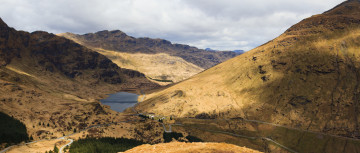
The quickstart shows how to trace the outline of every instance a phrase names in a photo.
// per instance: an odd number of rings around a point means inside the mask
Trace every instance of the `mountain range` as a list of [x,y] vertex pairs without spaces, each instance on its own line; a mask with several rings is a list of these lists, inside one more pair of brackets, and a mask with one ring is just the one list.
[[190,45],[173,44],[169,41],[162,39],[140,38],[135,38],[130,36],[119,30],[109,31],[105,30],[94,33],[89,33],[81,35],[70,33],[63,33],[58,35],[72,40],[78,43],[96,51],[106,56],[121,67],[137,70],[145,74],[154,80],[168,80],[174,82],[178,82],[186,79],[202,71],[238,55],[241,54],[230,51],[222,51],[216,52],[208,51],[189,46]]

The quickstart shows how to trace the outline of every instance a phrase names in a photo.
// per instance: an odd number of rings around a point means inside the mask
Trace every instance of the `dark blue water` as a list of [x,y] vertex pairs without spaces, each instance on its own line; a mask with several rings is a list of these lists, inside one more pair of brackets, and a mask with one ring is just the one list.
[[102,104],[110,106],[112,110],[120,112],[122,112],[127,108],[134,106],[137,102],[138,97],[139,95],[133,93],[123,92],[119,92],[114,94],[110,94],[110,96],[105,99],[100,100],[100,101]]

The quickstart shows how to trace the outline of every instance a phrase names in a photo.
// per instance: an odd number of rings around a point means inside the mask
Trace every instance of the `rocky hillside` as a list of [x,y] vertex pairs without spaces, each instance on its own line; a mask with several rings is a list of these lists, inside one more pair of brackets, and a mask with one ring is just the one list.
[[207,51],[186,45],[178,44],[173,44],[167,40],[146,38],[135,38],[127,35],[119,30],[111,31],[104,30],[95,33],[91,33],[80,35],[69,33],[57,34],[59,35],[75,41],[108,57],[120,66],[122,67],[134,69],[144,73],[149,77],[162,80],[172,80],[173,82],[177,82],[183,80],[204,70],[216,65],[238,55],[237,53],[228,51],[220,52]]
[[360,138],[360,87],[360,0],[349,0],[322,14],[315,15],[302,21],[288,29],[285,33],[263,45],[218,65],[195,76],[190,79],[161,91],[147,95],[145,101],[136,108],[142,111],[165,115],[173,115],[183,117],[216,118],[241,118],[264,121],[296,128],[356,138]]
[[108,93],[112,93],[123,89],[136,88],[146,89],[158,86],[145,78],[144,74],[132,70],[120,68],[105,56],[84,47],[70,40],[45,32],[36,32],[30,33],[16,30],[9,27],[0,19],[0,111],[10,115],[23,122],[26,126],[29,134],[36,139],[54,137],[87,127],[92,124],[96,124],[108,122],[118,119],[120,116],[110,117],[117,114],[107,108],[99,104],[97,100],[104,96]]

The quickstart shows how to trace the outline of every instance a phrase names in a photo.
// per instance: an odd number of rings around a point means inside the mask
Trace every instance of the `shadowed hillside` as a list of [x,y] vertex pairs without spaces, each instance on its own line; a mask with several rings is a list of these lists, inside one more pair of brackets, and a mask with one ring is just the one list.
[[296,128],[356,138],[360,138],[360,115],[359,111],[360,95],[360,2],[356,0],[349,0],[324,13],[307,18],[291,27],[284,33],[275,39],[248,52],[227,61],[199,74],[188,80],[161,91],[146,96],[146,100],[142,104],[137,106],[138,110],[165,115],[173,115],[183,117],[212,118],[241,118],[264,121]]
[[105,56],[84,47],[70,40],[45,32],[40,31],[31,33],[16,30],[8,27],[0,18],[0,111],[10,115],[24,123],[30,136],[37,139],[57,137],[95,124],[106,123],[111,122],[120,118],[117,114],[101,104],[96,100],[102,98],[107,94],[130,88],[140,88],[144,89],[158,86],[145,78],[144,74],[132,70],[120,68]]
[[[19,143],[23,141],[28,141],[29,139],[29,137],[27,133],[25,125],[23,124],[19,121],[1,112],[0,113],[0,119],[1,123],[0,128],[0,144],[7,143],[8,145],[14,143]],[[2,147],[1,145],[0,149]]]

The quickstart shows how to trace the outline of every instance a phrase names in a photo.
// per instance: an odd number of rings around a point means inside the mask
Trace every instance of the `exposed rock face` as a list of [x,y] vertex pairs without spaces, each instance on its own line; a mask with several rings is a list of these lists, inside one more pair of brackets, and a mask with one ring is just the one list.
[[72,39],[83,45],[87,46],[91,48],[103,48],[101,49],[116,51],[130,53],[144,53],[148,54],[165,53],[174,56],[181,57],[186,61],[194,64],[202,68],[207,69],[226,60],[238,55],[237,53],[229,51],[217,52],[207,51],[186,45],[178,44],[173,44],[169,41],[162,39],[140,38],[136,38],[129,36],[122,32],[118,30],[113,31],[109,31],[105,30],[94,33],[90,33],[82,35],[78,35],[70,33],[65,33],[60,35],[70,39]]
[[[273,40],[246,53],[229,60],[199,74],[185,81],[164,90],[146,96],[146,100],[136,109],[165,115],[173,115],[185,117],[210,117],[227,118],[240,117],[246,119],[258,120],[296,128],[356,138],[360,138],[360,51],[360,2],[355,0],[345,2],[322,14],[313,16],[302,21],[288,29],[285,33]],[[172,96],[179,90],[183,92],[183,96]]]

